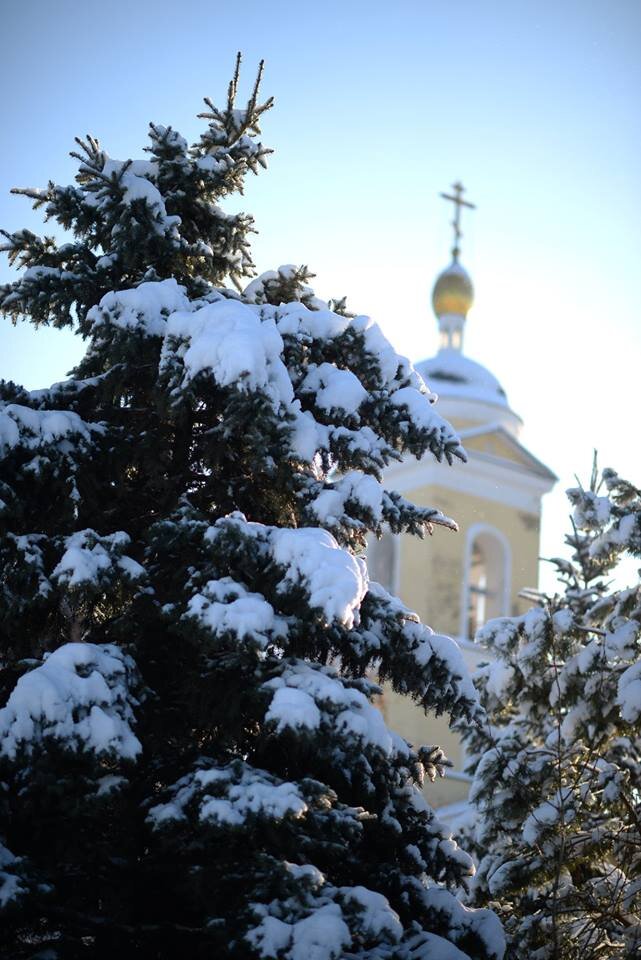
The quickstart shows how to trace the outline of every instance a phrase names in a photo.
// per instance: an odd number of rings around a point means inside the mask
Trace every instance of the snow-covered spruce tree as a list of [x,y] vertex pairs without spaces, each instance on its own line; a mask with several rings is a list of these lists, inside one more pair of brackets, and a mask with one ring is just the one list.
[[477,682],[490,722],[465,733],[473,773],[471,826],[461,834],[475,841],[481,864],[473,884],[473,903],[497,905],[505,922],[511,957],[532,960],[595,960],[605,958],[639,958],[641,948],[641,585],[618,591],[607,581],[623,556],[641,557],[641,492],[609,469],[599,478],[595,467],[589,489],[578,488],[567,491],[573,507],[572,532],[566,539],[573,552],[570,560],[554,560],[564,591],[546,599],[522,617],[491,620],[476,636],[490,649],[495,660],[479,669]]
[[34,393],[4,382],[1,413],[2,708],[0,717],[2,955],[14,958],[138,957],[458,960],[502,957],[502,933],[494,913],[465,909],[452,893],[473,873],[471,863],[423,800],[420,783],[443,767],[440,749],[411,747],[387,729],[375,706],[371,669],[428,709],[470,719],[480,715],[475,692],[454,643],[434,633],[368,577],[362,553],[367,533],[383,527],[419,534],[453,523],[436,511],[416,507],[381,486],[381,468],[402,454],[463,457],[457,438],[432,407],[433,397],[405,359],[397,356],[374,323],[318,300],[306,284],[306,269],[282,268],[240,287],[252,267],[248,246],[251,218],[223,212],[218,204],[263,164],[268,151],[259,143],[257,84],[245,110],[235,106],[238,69],[224,110],[207,101],[206,131],[192,148],[172,129],[151,124],[148,160],[116,162],[92,138],[82,141],[76,185],[21,191],[74,236],[65,244],[24,231],[5,235],[4,248],[25,272],[0,290],[0,307],[10,316],[77,330],[88,342],[87,354],[69,380]]

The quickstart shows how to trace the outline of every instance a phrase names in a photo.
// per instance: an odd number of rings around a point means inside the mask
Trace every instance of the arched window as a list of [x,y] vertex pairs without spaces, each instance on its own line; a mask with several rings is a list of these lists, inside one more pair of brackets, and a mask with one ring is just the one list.
[[367,553],[368,569],[370,579],[379,583],[390,593],[396,593],[398,585],[397,580],[398,558],[398,537],[388,532],[384,532],[380,540],[372,536],[369,541]]
[[508,614],[510,591],[510,556],[509,543],[501,532],[486,525],[478,524],[468,530],[462,618],[462,635],[472,640],[477,631],[487,620]]

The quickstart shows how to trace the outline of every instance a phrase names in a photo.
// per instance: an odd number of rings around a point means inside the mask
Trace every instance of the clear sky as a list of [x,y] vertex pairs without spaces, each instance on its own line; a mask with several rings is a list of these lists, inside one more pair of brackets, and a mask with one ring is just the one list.
[[[258,60],[266,59],[264,93],[276,95],[276,108],[264,117],[263,141],[276,149],[270,165],[231,206],[254,213],[258,230],[253,252],[259,272],[284,263],[306,263],[317,273],[316,288],[322,297],[347,295],[350,309],[374,316],[398,349],[416,361],[436,351],[436,326],[428,300],[435,275],[448,262],[450,212],[437,195],[459,177],[479,209],[463,219],[462,261],[473,276],[477,297],[466,331],[466,353],[493,370],[525,424],[523,442],[561,477],[557,490],[545,499],[542,552],[556,553],[566,526],[564,490],[577,472],[587,475],[594,446],[602,461],[641,483],[639,432],[641,345],[639,310],[641,230],[641,0],[440,0],[273,2],[98,0],[1,0],[2,52],[0,59],[0,226],[44,229],[24,198],[8,196],[9,187],[71,181],[76,169],[68,154],[76,134],[94,133],[114,158],[140,157],[149,119],[172,125],[191,140],[199,134],[201,97],[223,100],[237,49],[244,54],[244,91],[248,93]],[[36,388],[62,378],[79,357],[83,346],[64,333],[11,326],[5,321],[0,328],[0,375]],[[10,276],[3,261],[0,279]]]

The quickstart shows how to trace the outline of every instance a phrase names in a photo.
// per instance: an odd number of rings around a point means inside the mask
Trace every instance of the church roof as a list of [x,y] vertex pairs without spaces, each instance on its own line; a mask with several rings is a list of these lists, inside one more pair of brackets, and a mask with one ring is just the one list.
[[[531,453],[511,432],[507,430],[499,423],[490,423],[460,430],[459,434],[467,453],[479,458],[504,463],[510,462],[511,466],[524,469],[554,483],[559,479],[545,464]],[[474,439],[493,436],[500,437],[507,450],[502,452],[486,450],[474,443]]]
[[450,347],[443,347],[435,356],[417,363],[416,368],[431,389],[444,399],[452,398],[473,400],[509,408],[505,392],[499,382],[487,368],[463,354],[460,350]]

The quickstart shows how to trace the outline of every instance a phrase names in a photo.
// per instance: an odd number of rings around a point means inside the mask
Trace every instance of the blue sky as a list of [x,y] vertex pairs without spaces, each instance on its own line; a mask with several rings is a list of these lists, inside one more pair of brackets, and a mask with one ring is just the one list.
[[[202,128],[195,116],[205,94],[222,101],[237,49],[244,54],[244,92],[249,90],[257,61],[266,59],[264,93],[276,96],[276,107],[264,117],[263,140],[276,149],[270,165],[231,206],[254,213],[258,230],[253,252],[259,271],[289,262],[306,263],[317,273],[316,288],[323,297],[347,295],[351,309],[373,315],[398,348],[416,360],[436,351],[436,325],[428,302],[434,277],[448,260],[451,215],[437,195],[460,177],[479,209],[464,218],[463,261],[474,279],[478,300],[468,322],[465,352],[493,370],[525,424],[523,439],[561,478],[558,490],[546,499],[542,553],[556,553],[565,527],[564,487],[588,472],[594,446],[604,462],[641,482],[638,417],[641,346],[638,299],[641,236],[641,112],[641,3],[636,0],[532,0],[483,2],[323,2],[162,2],[2,0],[3,50],[0,67],[3,148],[0,152],[0,226],[43,230],[25,199],[8,196],[10,186],[72,181],[74,165],[68,154],[76,134],[94,133],[114,157],[140,156],[149,120],[172,124],[190,139]],[[0,375],[36,387],[61,378],[79,357],[82,346],[60,332],[8,326],[0,327]],[[0,278],[10,275],[3,261]]]

